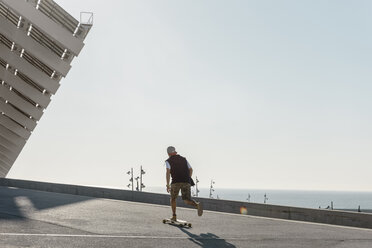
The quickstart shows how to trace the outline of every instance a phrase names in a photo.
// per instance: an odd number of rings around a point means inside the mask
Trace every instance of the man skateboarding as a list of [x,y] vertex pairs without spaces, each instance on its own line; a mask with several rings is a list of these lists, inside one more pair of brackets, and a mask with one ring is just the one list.
[[[171,220],[175,221],[177,220],[176,211],[176,199],[178,196],[180,190],[181,190],[182,198],[186,204],[193,206],[198,209],[198,216],[202,216],[203,212],[202,204],[191,199],[191,178],[193,171],[193,169],[185,158],[177,154],[176,149],[172,146],[167,147],[167,151],[169,158],[165,161],[166,167],[166,182],[167,192],[171,194],[171,207],[173,214]],[[170,185],[170,179],[172,176],[172,181]]]

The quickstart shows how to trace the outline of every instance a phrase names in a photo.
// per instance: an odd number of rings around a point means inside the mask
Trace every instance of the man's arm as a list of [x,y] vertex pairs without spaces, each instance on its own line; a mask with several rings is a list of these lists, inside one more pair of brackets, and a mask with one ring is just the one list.
[[192,177],[193,171],[192,167],[191,166],[187,160],[187,164],[189,171],[190,177]]
[[166,183],[167,191],[169,194],[170,190],[170,170],[168,167],[166,170]]

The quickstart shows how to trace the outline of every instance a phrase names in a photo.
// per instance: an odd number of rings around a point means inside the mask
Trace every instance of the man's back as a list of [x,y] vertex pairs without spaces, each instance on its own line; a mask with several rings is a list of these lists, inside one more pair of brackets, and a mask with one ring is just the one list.
[[172,155],[167,161],[170,165],[170,171],[172,178],[172,184],[175,183],[189,183],[190,181],[190,176],[186,158],[183,157],[179,155]]

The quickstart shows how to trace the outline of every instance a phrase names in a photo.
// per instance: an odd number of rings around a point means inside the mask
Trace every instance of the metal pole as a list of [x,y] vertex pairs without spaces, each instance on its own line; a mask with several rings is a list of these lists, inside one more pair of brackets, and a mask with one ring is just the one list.
[[134,187],[133,174],[133,168],[131,168],[131,173],[132,187],[132,191],[134,191]]
[[212,198],[212,192],[214,191],[213,186],[213,184],[215,183],[212,178],[211,183],[210,189],[210,193],[209,197]]
[[195,181],[196,185],[195,184],[196,188],[196,197],[198,197],[199,190],[198,189],[198,181],[199,183],[197,176],[196,179],[196,183]]
[[142,166],[140,166],[140,191],[142,191]]
[[211,182],[210,191],[209,198],[212,198],[212,180]]

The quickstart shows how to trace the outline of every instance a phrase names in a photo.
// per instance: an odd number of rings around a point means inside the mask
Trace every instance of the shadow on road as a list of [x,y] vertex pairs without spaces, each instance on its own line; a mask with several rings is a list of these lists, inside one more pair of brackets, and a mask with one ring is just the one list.
[[179,229],[190,237],[190,239],[189,240],[203,248],[212,248],[221,247],[232,248],[237,247],[216,235],[211,233],[203,233],[199,235],[198,235],[191,233],[184,228],[179,227]]
[[34,191],[27,190],[8,187],[0,187],[0,219],[22,219],[26,217],[27,213],[38,210],[48,209],[90,200],[92,198],[71,195],[57,194],[52,194],[48,192]]

